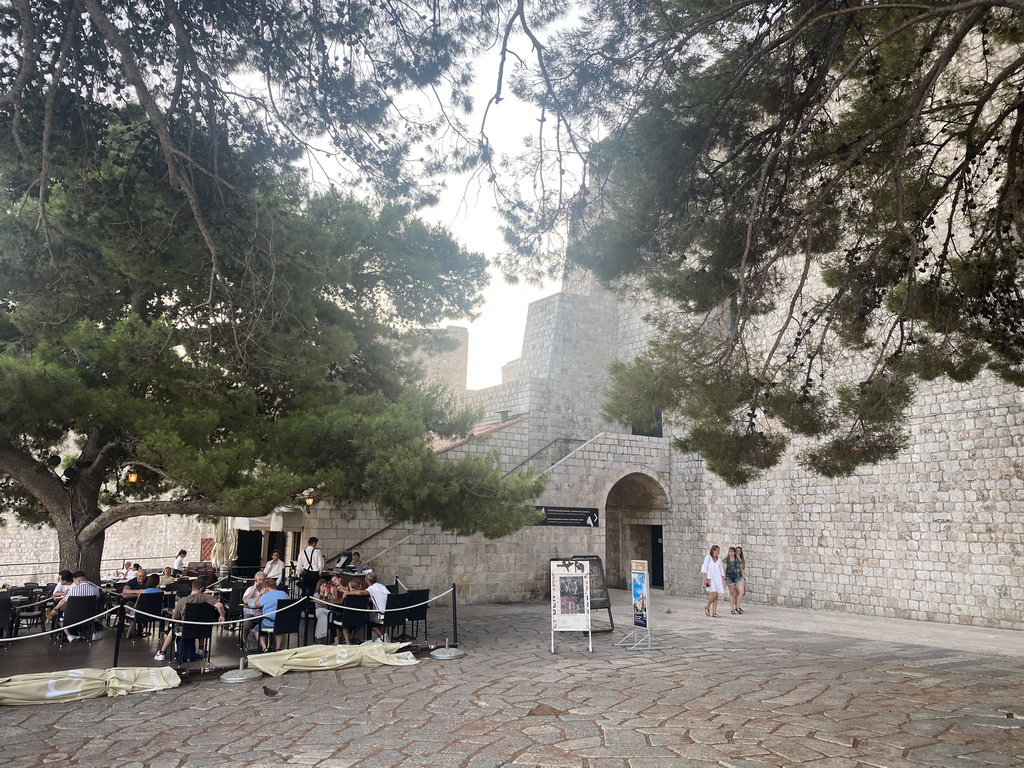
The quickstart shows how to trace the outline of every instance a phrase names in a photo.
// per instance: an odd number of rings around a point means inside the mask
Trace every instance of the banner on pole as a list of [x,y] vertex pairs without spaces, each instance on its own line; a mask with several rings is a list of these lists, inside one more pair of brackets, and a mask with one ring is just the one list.
[[639,560],[631,560],[631,567],[632,577],[633,627],[649,629],[648,616],[649,582],[647,561]]

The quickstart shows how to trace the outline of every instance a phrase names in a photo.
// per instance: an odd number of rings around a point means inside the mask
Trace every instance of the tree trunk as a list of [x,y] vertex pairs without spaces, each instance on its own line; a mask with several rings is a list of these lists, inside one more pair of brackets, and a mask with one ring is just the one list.
[[81,570],[85,572],[88,579],[94,583],[99,583],[101,576],[101,562],[104,546],[105,536],[104,532],[87,542],[80,542],[68,526],[59,526],[57,532],[60,568],[73,571]]
[[81,532],[100,511],[96,506],[99,495],[99,482],[81,479],[67,491],[64,512],[55,514],[52,508],[48,509],[57,534],[60,568],[74,571],[83,570],[90,581],[98,584],[101,577],[101,561],[103,554],[105,535],[105,528],[82,537]]

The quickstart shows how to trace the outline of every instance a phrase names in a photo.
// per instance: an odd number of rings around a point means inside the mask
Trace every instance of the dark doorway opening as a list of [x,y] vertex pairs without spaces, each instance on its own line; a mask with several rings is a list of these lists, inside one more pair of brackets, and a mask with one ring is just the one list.
[[266,556],[269,561],[271,553],[276,550],[280,553],[280,559],[286,562],[289,560],[289,553],[286,549],[286,534],[282,532],[278,532],[272,531],[267,533],[267,551]]
[[650,525],[651,533],[651,561],[650,565],[651,571],[651,586],[655,588],[664,588],[664,563],[663,540],[663,526],[659,525]]
[[236,566],[240,569],[246,569],[240,572],[250,575],[262,567],[263,537],[262,532],[238,530]]

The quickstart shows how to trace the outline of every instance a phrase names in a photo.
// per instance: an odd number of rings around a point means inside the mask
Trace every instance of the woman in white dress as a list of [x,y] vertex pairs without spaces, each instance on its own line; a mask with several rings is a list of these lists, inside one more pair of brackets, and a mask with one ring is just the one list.
[[719,555],[720,550],[719,546],[713,545],[704,560],[701,569],[704,579],[704,586],[708,589],[709,597],[705,609],[706,616],[718,618],[717,609],[718,595],[725,591],[724,582],[724,567]]

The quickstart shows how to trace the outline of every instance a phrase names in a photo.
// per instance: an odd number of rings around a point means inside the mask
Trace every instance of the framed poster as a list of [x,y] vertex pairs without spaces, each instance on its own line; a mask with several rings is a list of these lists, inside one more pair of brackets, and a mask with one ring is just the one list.
[[584,561],[553,559],[550,561],[551,575],[551,613],[552,631],[580,631],[589,632],[591,628],[590,615],[590,586],[589,563]]
[[649,578],[647,561],[637,560],[631,560],[631,579],[633,614],[633,627],[645,629],[649,628],[648,619]]

